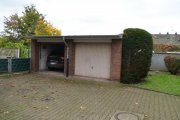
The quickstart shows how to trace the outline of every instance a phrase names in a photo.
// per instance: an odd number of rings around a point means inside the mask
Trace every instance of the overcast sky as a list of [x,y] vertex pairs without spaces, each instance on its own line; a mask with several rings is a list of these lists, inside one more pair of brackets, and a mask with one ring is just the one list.
[[39,12],[47,16],[45,18],[57,28],[62,30],[62,35],[81,35],[88,34],[86,35],[101,34],[117,34],[122,33],[125,28],[142,28],[152,33],[173,33],[177,32],[180,33],[180,0],[0,0],[0,31],[3,31],[3,26],[4,16],[8,17],[12,14],[17,13],[20,15],[26,5],[34,4]]

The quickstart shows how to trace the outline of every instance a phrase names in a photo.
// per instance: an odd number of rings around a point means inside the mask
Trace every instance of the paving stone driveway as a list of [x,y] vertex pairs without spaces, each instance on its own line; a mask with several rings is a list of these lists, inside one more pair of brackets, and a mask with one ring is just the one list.
[[92,81],[73,79],[66,80],[65,78],[61,77],[57,77],[39,74],[27,74],[23,75],[19,75],[7,77],[0,77],[0,120],[110,120],[112,116],[118,111],[126,111],[144,114],[146,120],[180,120],[180,97],[151,91],[124,86],[117,83],[105,83]]

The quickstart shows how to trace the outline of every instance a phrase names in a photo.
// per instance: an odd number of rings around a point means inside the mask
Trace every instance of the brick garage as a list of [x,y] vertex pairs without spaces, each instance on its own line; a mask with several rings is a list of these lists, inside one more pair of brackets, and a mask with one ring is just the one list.
[[[45,66],[45,59],[43,62],[42,59],[43,50],[42,48],[46,49],[46,46],[64,45],[64,54],[65,58],[64,65],[64,74],[67,75],[74,76],[72,75],[81,76],[98,78],[102,78],[112,80],[118,80],[119,82],[121,75],[121,56],[122,44],[122,40],[120,35],[92,35],[90,36],[86,35],[80,36],[34,36],[30,37],[32,41],[31,56],[31,71],[33,72],[37,72],[41,70],[46,70],[46,67],[42,67],[40,66]],[[67,62],[67,58],[69,58],[69,61],[67,65]]]

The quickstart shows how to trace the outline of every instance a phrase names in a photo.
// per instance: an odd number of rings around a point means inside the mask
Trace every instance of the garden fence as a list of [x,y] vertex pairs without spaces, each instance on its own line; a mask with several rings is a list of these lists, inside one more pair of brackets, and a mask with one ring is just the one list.
[[0,59],[0,73],[10,73],[17,72],[26,71],[30,71],[30,58],[7,58],[3,59]]

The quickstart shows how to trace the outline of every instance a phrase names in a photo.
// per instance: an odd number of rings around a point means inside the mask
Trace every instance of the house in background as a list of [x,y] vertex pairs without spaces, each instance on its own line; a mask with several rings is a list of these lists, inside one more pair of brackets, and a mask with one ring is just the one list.
[[154,34],[152,35],[153,39],[154,49],[154,53],[152,57],[151,64],[151,68],[150,68],[151,70],[162,71],[168,71],[168,70],[165,64],[164,59],[165,57],[171,55],[169,56],[180,57],[180,35],[178,34]]
[[0,48],[0,58],[11,58],[9,57],[14,58],[19,58],[20,56],[20,49],[16,48]]
[[73,76],[73,75],[90,77],[107,79],[112,80],[118,80],[119,82],[121,75],[121,67],[122,45],[122,36],[120,35],[78,35],[76,36],[31,36],[30,39],[32,40],[31,51],[31,71],[34,72],[43,71],[48,70],[46,65],[47,57],[49,53],[55,50],[60,50],[59,48],[63,49],[64,54],[65,58],[64,65],[64,75],[68,75]]
[[162,52],[175,51],[179,51],[180,53],[180,35],[178,34],[152,34],[154,47],[154,51],[157,52]]

